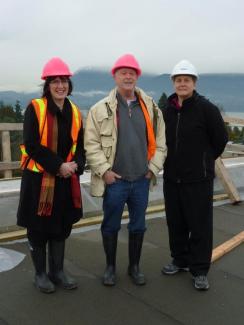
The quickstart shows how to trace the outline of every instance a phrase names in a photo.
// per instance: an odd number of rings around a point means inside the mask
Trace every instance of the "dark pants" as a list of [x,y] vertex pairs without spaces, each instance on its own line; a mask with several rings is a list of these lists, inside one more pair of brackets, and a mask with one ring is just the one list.
[[173,258],[173,263],[181,267],[189,266],[191,272],[194,276],[199,275],[206,275],[210,267],[212,253],[213,231],[213,181],[211,180],[201,182],[189,183],[175,183],[165,180],[164,183],[164,196],[165,200],[166,216],[169,234],[169,240],[171,255]]
[[103,206],[104,218],[102,223],[101,230],[103,234],[108,235],[116,233],[120,230],[122,214],[124,209],[125,203],[127,203],[129,214],[129,221],[128,228],[129,232],[134,233],[144,233],[146,229],[145,224],[145,214],[148,203],[149,187],[150,180],[144,177],[143,177],[135,181],[118,180],[114,183],[106,186],[103,202]]

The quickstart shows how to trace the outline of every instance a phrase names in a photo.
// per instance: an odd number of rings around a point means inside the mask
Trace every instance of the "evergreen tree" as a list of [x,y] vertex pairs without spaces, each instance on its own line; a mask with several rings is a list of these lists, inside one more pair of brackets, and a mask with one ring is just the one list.
[[0,122],[5,123],[12,123],[16,122],[16,118],[15,113],[12,106],[10,105],[6,105],[2,102],[0,102]]
[[239,128],[240,127],[234,126],[233,130],[234,136],[234,141],[238,142],[241,134],[241,132]]
[[[22,123],[23,121],[23,116],[21,108],[20,103],[19,101],[16,101],[15,107],[11,106],[12,105],[7,105],[0,101],[0,123]],[[12,161],[16,161],[20,160],[20,152],[19,145],[23,142],[23,138],[22,131],[11,131],[10,133],[11,147],[11,153]],[[0,156],[2,156],[2,150],[0,147]]]
[[159,107],[162,112],[163,110],[166,106],[167,102],[167,97],[166,93],[163,92],[158,102],[158,107]]
[[14,108],[12,105],[7,105],[0,101],[0,122],[3,123],[22,123],[23,121],[23,117],[22,110],[20,104],[20,103],[17,99],[15,106]]
[[21,107],[19,99],[18,101],[17,99],[14,109],[15,114],[16,122],[22,123],[23,121],[23,116]]

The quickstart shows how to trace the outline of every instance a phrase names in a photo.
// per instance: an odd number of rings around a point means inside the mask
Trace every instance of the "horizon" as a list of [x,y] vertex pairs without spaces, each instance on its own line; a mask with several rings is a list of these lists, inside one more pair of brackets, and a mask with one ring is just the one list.
[[[38,85],[34,85],[22,88],[19,85],[14,88],[14,87],[11,89],[3,87],[5,86],[0,86],[0,93],[5,92],[14,92],[18,93],[29,94],[37,92],[39,88],[43,85],[44,82],[40,77],[40,81]],[[72,78],[71,76],[71,80],[78,74],[84,72],[107,73],[107,75],[112,77],[110,73],[110,69],[104,67],[88,66],[90,67],[87,66],[80,68],[74,72]],[[199,75],[198,79],[200,79],[202,75],[203,76],[220,75],[244,75],[244,72],[205,72],[203,73],[199,73]],[[170,73],[162,73],[158,74],[151,71],[147,71],[143,72],[142,70],[142,74],[141,77],[145,76],[154,77],[166,76],[170,76]]]

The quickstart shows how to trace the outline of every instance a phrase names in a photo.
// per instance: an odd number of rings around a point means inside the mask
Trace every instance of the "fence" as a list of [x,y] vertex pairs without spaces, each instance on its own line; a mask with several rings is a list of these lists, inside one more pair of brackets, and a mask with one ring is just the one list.
[[[4,178],[12,178],[12,171],[18,169],[19,169],[19,161],[12,161],[11,156],[11,152],[10,131],[23,131],[23,123],[0,123],[0,128],[2,148],[2,160],[0,163],[0,172],[4,172],[3,173]],[[223,183],[224,187],[230,198],[233,203],[239,202],[240,200],[238,193],[234,185],[229,176],[228,172],[225,168],[223,163],[221,159],[216,160],[216,171],[217,175]],[[235,157],[244,156],[244,145],[232,144],[227,144],[224,156],[231,157]],[[225,122],[233,125],[237,125],[244,126],[244,119],[228,117],[224,116]]]
[[23,129],[23,124],[21,123],[0,123],[1,142],[2,146],[2,160],[0,163],[0,172],[4,171],[3,172],[4,178],[12,178],[12,170],[19,169],[19,161],[12,161],[11,156],[11,149],[10,132],[13,131],[22,131]]

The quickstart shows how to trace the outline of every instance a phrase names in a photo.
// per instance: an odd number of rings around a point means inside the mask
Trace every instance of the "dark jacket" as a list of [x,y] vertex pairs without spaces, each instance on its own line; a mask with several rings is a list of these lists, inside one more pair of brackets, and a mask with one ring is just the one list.
[[217,107],[194,91],[193,96],[184,101],[182,106],[179,110],[174,103],[177,97],[175,93],[168,98],[168,105],[163,111],[166,128],[166,142],[168,150],[167,157],[164,164],[164,178],[176,182],[190,182],[201,181],[214,178],[214,169],[215,161],[222,153],[228,140],[227,132],[221,115]]
[[[23,172],[21,186],[19,206],[17,216],[17,224],[24,227],[34,230],[52,233],[59,233],[79,220],[82,216],[82,209],[75,209],[72,202],[70,178],[66,178],[55,177],[55,184],[52,214],[50,217],[37,216],[37,214],[42,178],[42,173],[37,173],[26,169]],[[41,145],[40,141],[38,121],[32,103],[27,108],[25,113],[23,139],[28,155],[41,164],[46,171],[56,176],[60,166],[66,159],[72,144],[71,134],[72,116],[72,110],[69,102],[66,98],[62,112],[60,111],[51,98],[48,98],[47,108],[52,114],[56,114],[58,125],[58,142],[57,153],[52,152],[50,149]],[[83,140],[83,129],[81,129],[78,136],[77,148],[74,159],[78,165],[78,169],[77,174],[82,174],[84,169],[85,161],[85,156]]]

